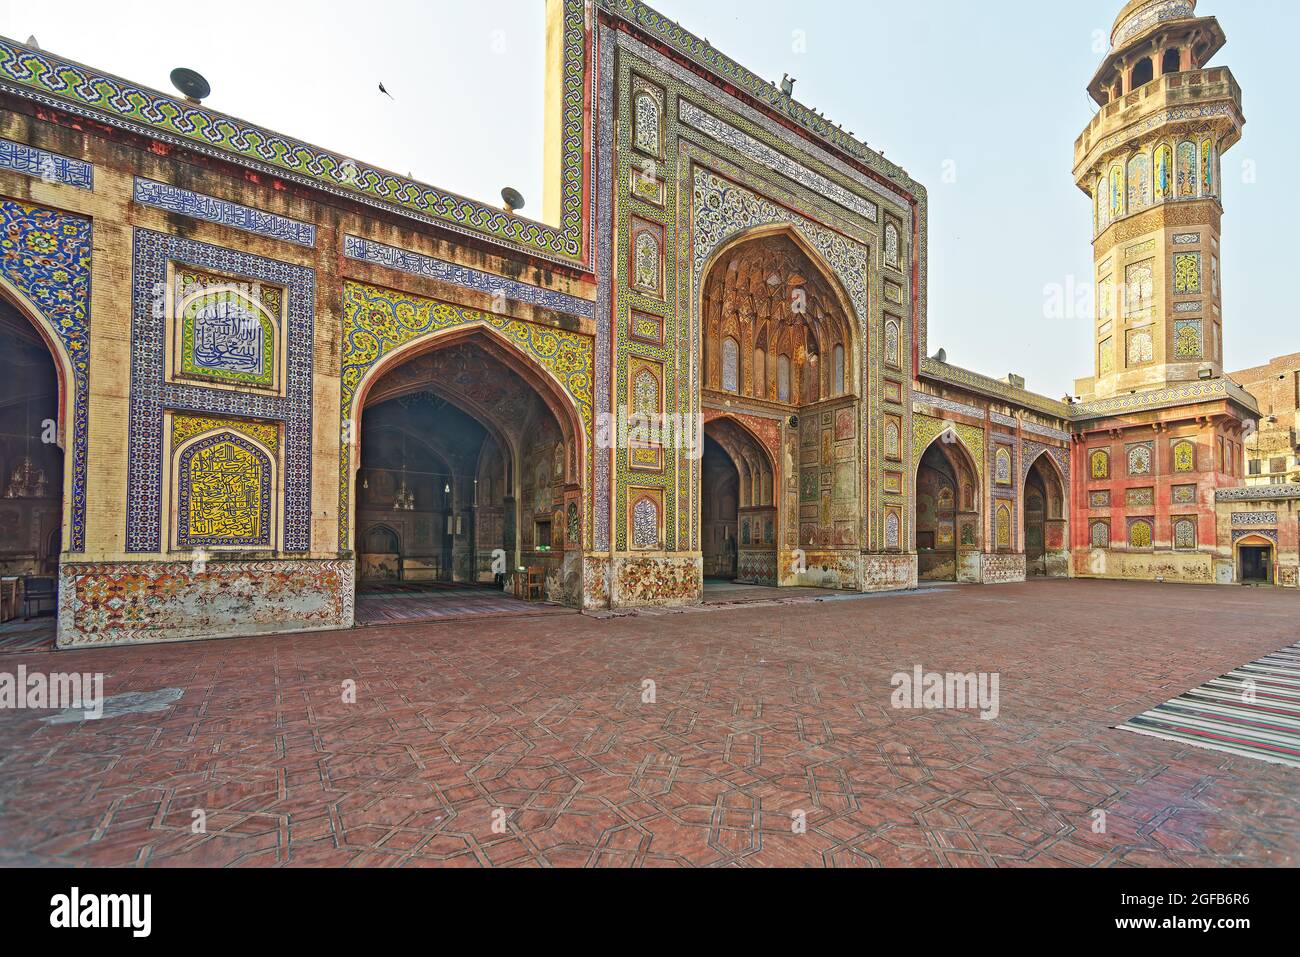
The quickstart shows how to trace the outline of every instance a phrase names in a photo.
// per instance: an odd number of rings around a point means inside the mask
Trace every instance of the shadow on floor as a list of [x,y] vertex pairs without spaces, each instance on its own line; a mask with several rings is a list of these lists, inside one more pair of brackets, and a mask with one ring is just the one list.
[[363,582],[357,590],[356,623],[359,627],[421,622],[460,621],[483,618],[533,617],[579,613],[576,609],[545,603],[521,601],[492,586],[439,583],[385,583],[373,585]]

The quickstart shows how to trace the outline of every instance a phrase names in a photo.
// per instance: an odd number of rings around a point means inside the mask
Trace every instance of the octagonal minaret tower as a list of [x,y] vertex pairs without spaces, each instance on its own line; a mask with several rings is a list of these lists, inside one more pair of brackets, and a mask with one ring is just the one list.
[[1079,388],[1095,399],[1220,377],[1224,366],[1220,278],[1221,158],[1240,138],[1244,121],[1240,89],[1228,68],[1206,65],[1227,41],[1216,18],[1196,16],[1197,0],[1129,0],[1113,26],[1110,49],[1087,90],[1101,108],[1075,145],[1075,182],[1092,199],[1097,302],[1094,329],[1094,380],[1081,382]]

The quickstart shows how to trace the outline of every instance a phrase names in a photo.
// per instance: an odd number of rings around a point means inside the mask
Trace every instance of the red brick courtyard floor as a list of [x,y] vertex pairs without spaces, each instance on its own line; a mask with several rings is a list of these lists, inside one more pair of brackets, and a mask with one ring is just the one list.
[[[1300,865],[1300,771],[1112,730],[1115,725],[1212,678],[1296,642],[1298,599],[1293,593],[1101,582],[1042,582],[758,608],[738,607],[597,621],[576,617],[379,627],[339,634],[48,654],[0,654],[0,670],[105,671],[107,695],[178,688],[184,695],[168,710],[79,724],[45,724],[48,713],[0,711],[0,865],[900,866]],[[971,712],[895,711],[890,677],[918,665],[929,671],[995,672],[1001,675],[1001,715],[988,723]],[[206,812],[206,834],[190,832],[195,809]],[[357,704],[340,700],[347,680],[357,682]],[[656,684],[656,704],[641,701],[646,680]],[[1106,812],[1106,833],[1093,833],[1096,810]],[[806,813],[807,833],[795,833],[792,814]]]

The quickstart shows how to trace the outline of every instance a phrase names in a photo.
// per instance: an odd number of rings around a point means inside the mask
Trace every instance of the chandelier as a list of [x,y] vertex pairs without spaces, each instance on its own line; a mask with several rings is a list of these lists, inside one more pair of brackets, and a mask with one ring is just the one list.
[[407,476],[406,435],[402,432],[402,459],[401,480],[395,498],[393,508],[394,512],[409,511],[415,511],[416,507],[415,495],[408,489]]
[[45,472],[35,466],[30,454],[31,446],[31,412],[29,399],[26,404],[26,447],[24,457],[9,477],[9,484],[4,497],[9,499],[47,498],[48,484]]
[[48,493],[48,484],[45,472],[35,467],[30,455],[26,455],[11,474],[5,495],[6,499],[46,498]]
[[408,486],[404,472],[396,494],[393,509],[395,511],[414,511],[416,507],[416,502],[415,495],[409,491]]

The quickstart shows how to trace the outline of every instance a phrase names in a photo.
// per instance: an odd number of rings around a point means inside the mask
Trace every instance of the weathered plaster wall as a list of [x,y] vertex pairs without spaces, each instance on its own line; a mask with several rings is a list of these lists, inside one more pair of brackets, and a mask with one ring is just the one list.
[[181,562],[64,563],[60,572],[59,648],[165,642],[345,628],[353,626],[353,563],[349,561],[211,561],[201,567]]

